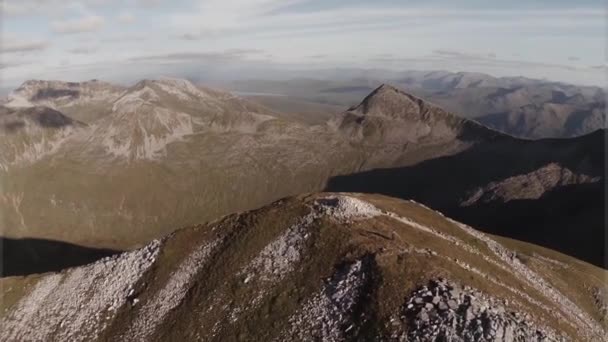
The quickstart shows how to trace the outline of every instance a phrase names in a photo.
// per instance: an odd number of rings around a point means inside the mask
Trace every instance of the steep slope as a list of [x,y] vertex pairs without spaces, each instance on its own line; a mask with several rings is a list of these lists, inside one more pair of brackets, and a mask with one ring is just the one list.
[[563,137],[578,136],[598,128],[605,128],[605,104],[597,103],[576,106],[568,104],[563,104],[547,102],[540,105],[529,104],[510,111],[491,114],[483,116],[476,119],[481,123],[494,128],[517,136],[537,138],[544,137]]
[[432,144],[440,142],[471,138],[476,139],[499,136],[496,132],[487,129],[469,120],[459,118],[417,97],[385,84],[376,89],[362,101],[362,103],[335,117],[332,123],[339,129],[347,132],[352,136],[369,143],[411,143]]
[[93,148],[102,146],[105,152],[130,159],[152,159],[165,152],[166,146],[187,136],[204,132],[233,132],[254,133],[261,123],[275,118],[262,112],[264,108],[249,103],[231,94],[208,89],[198,88],[186,80],[170,79],[145,80],[128,89],[112,104],[111,113],[98,122],[87,144]]
[[409,165],[429,159],[460,152],[480,143],[511,139],[510,137],[488,129],[470,120],[460,118],[415,96],[388,85],[382,85],[372,92],[358,105],[351,108],[345,112],[337,115],[329,121],[329,126],[348,138],[352,142],[363,145],[373,151],[370,160],[385,167],[401,165]]
[[321,126],[311,127],[270,115],[274,113],[231,94],[197,87],[184,80],[146,80],[125,91],[112,105],[110,113],[89,126],[86,133],[79,135],[54,153],[26,167],[9,169],[1,179],[3,192],[0,202],[4,209],[2,232],[5,236],[15,238],[30,237],[71,242],[80,245],[121,249],[133,247],[169,232],[176,227],[216,218],[234,211],[255,208],[282,197],[321,188],[330,176],[358,170],[363,157],[349,144]]
[[93,264],[50,274],[0,279],[1,296],[0,305],[1,339],[8,341],[115,341],[231,341],[244,340],[277,341],[443,340],[462,341],[478,340],[489,341],[598,341],[606,338],[606,272],[574,259],[533,246],[495,238],[481,233],[416,203],[397,200],[381,196],[327,193],[282,200],[259,210],[229,216],[211,223],[180,230],[141,249],[101,260]]
[[494,78],[484,74],[461,73],[436,76],[430,73],[394,81],[414,89],[419,88],[420,95],[463,117],[473,118],[486,125],[512,135],[528,138],[571,137],[587,134],[606,127],[603,116],[606,105],[606,93],[602,88],[579,86],[521,78]]
[[510,139],[480,144],[457,154],[426,161],[412,166],[380,169],[333,178],[326,189],[332,191],[353,191],[379,193],[406,199],[414,199],[484,231],[532,242],[568,253],[598,265],[605,265],[604,189],[605,179],[605,131],[598,131],[589,135],[573,139],[522,140]]
[[55,153],[70,136],[84,129],[86,125],[74,120],[55,110],[45,107],[33,107],[13,108],[0,106],[0,169],[6,170],[10,167],[28,165],[48,155]]
[[18,88],[10,93],[7,98],[0,103],[7,107],[25,107],[42,106],[51,108],[62,112],[72,118],[86,123],[90,123],[104,116],[107,112],[108,105],[114,101],[124,89],[122,87],[108,83],[96,80],[81,82],[47,81],[41,80],[30,80],[25,82]]

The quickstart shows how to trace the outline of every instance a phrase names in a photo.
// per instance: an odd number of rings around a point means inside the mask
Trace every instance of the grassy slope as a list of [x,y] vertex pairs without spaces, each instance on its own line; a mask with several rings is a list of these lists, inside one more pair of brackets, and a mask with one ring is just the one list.
[[[183,340],[204,336],[211,340],[269,340],[280,336],[290,324],[289,317],[301,311],[303,306],[341,266],[356,260],[366,260],[370,263],[369,279],[359,312],[362,318],[360,336],[374,337],[387,334],[392,328],[386,322],[401,310],[405,299],[415,289],[433,279],[443,277],[478,289],[501,299],[509,299],[508,309],[530,313],[534,321],[563,332],[577,340],[581,338],[572,323],[554,316],[554,311],[566,316],[565,308],[555,303],[521,277],[509,271],[509,266],[492,253],[485,243],[472,236],[439,214],[414,203],[376,195],[356,195],[384,210],[409,219],[460,241],[482,254],[483,258],[434,235],[387,216],[340,222],[328,216],[321,217],[306,229],[310,236],[301,249],[302,256],[293,270],[277,281],[264,281],[259,278],[245,284],[246,273],[242,272],[261,251],[311,210],[309,206],[318,198],[328,195],[310,195],[280,201],[258,210],[226,217],[218,221],[177,231],[164,244],[154,266],[139,279],[135,287],[140,304],[136,306],[124,305],[101,336],[100,340],[117,340],[125,333],[147,304],[161,294],[161,289],[174,277],[178,268],[193,251],[221,237],[220,246],[203,262],[198,264],[181,304],[167,314],[150,333],[147,340]],[[531,245],[500,238],[495,238],[506,246],[515,250],[528,267],[536,271],[596,320],[602,319],[587,286],[591,285],[607,290],[601,282],[607,272],[566,256]],[[39,276],[0,279],[3,290],[0,313],[11,307],[28,290],[6,291],[7,287],[25,289],[35,283]],[[519,289],[546,307],[542,307],[506,288]],[[479,270],[484,274],[474,273],[459,266],[456,260]],[[437,253],[415,253],[412,248],[433,251]],[[546,263],[562,263],[563,267],[547,267]],[[493,283],[489,278],[497,279],[502,284]],[[260,301],[254,304],[252,299],[260,297]],[[539,255],[550,259],[539,259]]]

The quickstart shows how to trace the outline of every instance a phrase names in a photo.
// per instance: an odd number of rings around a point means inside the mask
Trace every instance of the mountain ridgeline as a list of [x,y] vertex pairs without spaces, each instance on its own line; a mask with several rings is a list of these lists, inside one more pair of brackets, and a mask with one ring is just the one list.
[[436,71],[408,71],[398,72],[382,70],[370,70],[362,71],[343,69],[330,79],[316,79],[306,76],[285,80],[272,80],[258,79],[233,81],[220,85],[244,93],[249,98],[282,111],[287,111],[304,121],[319,122],[333,113],[338,113],[345,107],[356,105],[361,99],[383,83],[390,83],[462,117],[474,120],[494,129],[519,137],[536,139],[543,138],[568,138],[587,134],[606,127],[605,115],[606,107],[606,90],[599,87],[575,85],[520,77],[494,77],[483,73]]
[[[604,130],[574,139],[524,140],[500,133],[470,120],[458,117],[413,95],[384,84],[372,92],[358,105],[336,115],[323,124],[309,124],[226,92],[197,86],[184,79],[145,80],[127,88],[96,81],[77,83],[30,80],[4,100],[0,119],[4,124],[0,158],[2,168],[0,205],[3,209],[2,230],[5,237],[57,240],[94,248],[131,249],[182,227],[216,219],[231,213],[256,208],[283,197],[322,190],[383,193],[424,203],[479,229],[548,246],[599,265],[603,265],[603,238]],[[35,111],[53,113],[55,125],[42,124]]]

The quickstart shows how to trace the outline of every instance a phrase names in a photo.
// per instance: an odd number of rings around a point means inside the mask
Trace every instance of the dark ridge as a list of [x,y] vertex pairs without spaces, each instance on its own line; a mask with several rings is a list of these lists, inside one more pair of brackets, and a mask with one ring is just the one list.
[[553,90],[551,96],[551,101],[557,103],[562,104],[567,102],[568,98],[568,97],[565,93],[561,91]]
[[37,106],[38,107],[16,108],[0,107],[0,119],[3,119],[2,126],[7,132],[12,133],[26,126],[26,121],[31,121],[45,128],[59,128],[72,125],[83,125],[82,123],[71,118],[56,110],[47,107]]
[[34,120],[43,127],[52,128],[57,128],[74,124],[74,120],[68,117],[60,112],[50,108],[46,107],[33,107],[25,111],[25,114],[30,116]]
[[[332,192],[350,192],[377,193],[404,199],[412,199],[444,213],[448,216],[486,232],[513,238],[551,248],[602,267],[607,267],[604,262],[605,250],[605,220],[604,208],[606,201],[604,194],[605,130],[599,130],[585,136],[571,139],[515,140],[501,140],[494,143],[480,144],[456,155],[437,158],[408,167],[379,169],[348,175],[333,177],[324,190]],[[600,177],[601,181],[593,183],[558,187],[534,200],[513,200],[506,202],[496,200],[485,203],[478,202],[466,208],[460,204],[479,186],[532,172],[551,163],[555,163],[574,171],[579,170],[592,177]]]
[[32,98],[33,101],[37,101],[46,99],[51,98],[63,97],[68,96],[74,98],[78,98],[80,94],[79,90],[65,89],[61,89],[46,88],[42,89],[39,89],[36,93]]
[[489,100],[493,100],[509,94],[521,89],[524,86],[516,86],[518,87],[506,88],[499,88],[494,92],[488,95],[487,97]]
[[23,121],[9,121],[11,122],[4,123],[3,126],[4,130],[5,130],[10,133],[13,133],[25,127],[25,122]]
[[108,249],[101,249],[85,247],[59,241],[27,238],[25,239],[15,239],[0,237],[0,254],[1,258],[0,269],[0,277],[15,276],[20,276],[32,274],[60,271],[67,268],[84,265],[93,262],[102,258],[120,253],[120,251]]

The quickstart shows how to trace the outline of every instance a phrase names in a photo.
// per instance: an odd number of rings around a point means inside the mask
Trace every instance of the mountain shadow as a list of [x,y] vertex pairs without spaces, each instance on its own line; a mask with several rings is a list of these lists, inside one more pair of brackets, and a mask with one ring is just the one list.
[[406,167],[381,169],[334,177],[327,183],[326,190],[334,192],[349,192],[378,193],[400,198],[418,201],[455,219],[486,232],[529,242],[554,249],[605,268],[605,237],[604,156],[604,131],[600,131],[576,139],[508,140],[491,144],[480,144],[455,155],[437,158]]
[[100,259],[109,256],[119,253],[121,251],[106,249],[100,249],[85,247],[63,242],[50,240],[29,238],[25,239],[15,239],[0,237],[0,254],[1,258],[0,269],[0,276],[4,277],[9,276],[19,276],[40,273],[60,271],[67,268],[84,265]]

